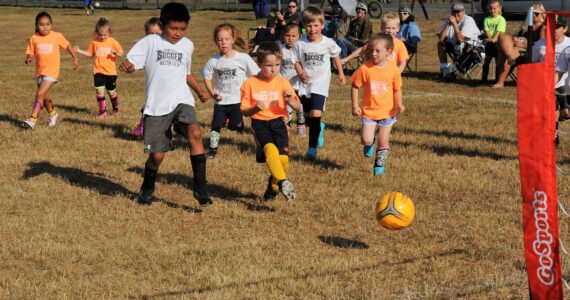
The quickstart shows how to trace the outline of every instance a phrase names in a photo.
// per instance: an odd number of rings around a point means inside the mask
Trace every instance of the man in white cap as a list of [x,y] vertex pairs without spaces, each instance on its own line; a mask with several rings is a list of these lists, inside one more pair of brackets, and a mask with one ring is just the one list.
[[338,44],[341,49],[340,57],[344,58],[357,49],[363,46],[368,39],[372,33],[372,23],[367,17],[367,11],[368,9],[366,4],[362,2],[359,2],[356,7],[357,17],[350,22],[348,31],[346,35],[338,40]]
[[450,65],[447,61],[447,53],[452,53],[456,52],[456,48],[460,43],[478,39],[480,31],[476,24],[475,20],[471,17],[465,14],[465,9],[463,3],[457,2],[452,4],[450,17],[446,18],[442,27],[439,33],[439,38],[437,46],[438,50],[438,55],[440,63],[440,71],[443,79],[446,79],[447,75],[450,75]]

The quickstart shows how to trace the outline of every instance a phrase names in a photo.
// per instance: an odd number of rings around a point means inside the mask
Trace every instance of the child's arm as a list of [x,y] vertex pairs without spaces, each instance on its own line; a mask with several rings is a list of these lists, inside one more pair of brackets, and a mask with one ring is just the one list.
[[187,79],[186,81],[187,83],[190,87],[198,96],[201,102],[206,102],[209,98],[208,94],[206,93],[198,83],[193,73],[191,73],[187,75]]
[[73,48],[75,51],[76,52],[83,55],[87,57],[92,57],[91,53],[88,52],[84,50],[81,50],[78,46],[74,46]]
[[257,106],[253,106],[243,109],[241,109],[242,114],[246,117],[249,117],[261,111],[261,109]]
[[359,116],[362,114],[362,110],[359,103],[358,99],[359,93],[359,89],[353,82],[351,90],[352,110],[353,117],[354,116]]
[[490,35],[490,31],[488,30],[484,30],[485,35],[487,40],[490,41],[492,41],[492,36]]
[[122,72],[129,73],[131,73],[135,71],[135,66],[130,61],[126,60],[119,66],[119,70]]
[[33,60],[34,56],[30,54],[27,54],[26,57],[25,63],[27,64],[31,64]]
[[66,49],[68,52],[72,57],[73,58],[72,63],[72,69],[75,70],[79,65],[79,61],[77,56],[71,44],[69,44]]
[[339,86],[343,86],[346,84],[346,80],[342,66],[340,56],[337,56],[333,58],[333,60],[334,62],[338,71],[339,81]]
[[398,91],[394,93],[394,99],[396,115],[397,115],[405,111],[405,108],[403,104],[403,97],[402,90],[398,90]]
[[291,91],[286,90],[284,93],[284,98],[287,104],[296,111],[299,112],[302,108],[300,101],[299,101],[293,97],[292,96]]
[[397,66],[401,74],[402,73],[403,73],[407,64],[407,60],[402,60],[404,61],[399,61],[397,62]]
[[122,57],[120,58],[124,57],[124,52],[119,52],[113,49],[112,51],[111,49],[111,54],[115,55],[117,57]]
[[211,80],[205,79],[204,78],[204,83],[208,92],[212,98],[216,101],[220,101],[224,98],[222,96],[217,93],[214,92]]
[[353,59],[354,59],[360,56],[361,52],[362,52],[364,47],[361,47],[357,49],[356,50],[346,57],[341,59],[341,64],[345,64]]
[[305,74],[301,64],[300,62],[296,62],[294,65],[294,67],[301,81],[306,84],[309,81],[310,77],[306,74]]

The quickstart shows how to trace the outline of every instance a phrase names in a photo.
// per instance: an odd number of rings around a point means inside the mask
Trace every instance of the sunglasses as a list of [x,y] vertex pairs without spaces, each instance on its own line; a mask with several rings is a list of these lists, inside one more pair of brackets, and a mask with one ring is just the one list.
[[289,5],[288,8],[295,8],[298,6],[295,6]]
[[540,12],[535,12],[534,15],[536,17],[540,16],[542,13]]
[[399,15],[407,15],[410,13],[406,12],[399,12]]
[[356,12],[363,11],[365,12],[366,10],[359,8],[358,9],[357,7]]

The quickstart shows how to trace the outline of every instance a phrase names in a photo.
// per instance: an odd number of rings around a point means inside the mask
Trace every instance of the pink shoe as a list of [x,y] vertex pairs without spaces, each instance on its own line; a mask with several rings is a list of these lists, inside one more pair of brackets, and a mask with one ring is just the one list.
[[139,138],[139,137],[143,136],[144,130],[144,125],[143,123],[139,123],[132,131],[132,133],[135,137]]
[[107,111],[105,111],[100,113],[99,113],[97,117],[96,118],[96,119],[101,120],[106,118],[108,114]]

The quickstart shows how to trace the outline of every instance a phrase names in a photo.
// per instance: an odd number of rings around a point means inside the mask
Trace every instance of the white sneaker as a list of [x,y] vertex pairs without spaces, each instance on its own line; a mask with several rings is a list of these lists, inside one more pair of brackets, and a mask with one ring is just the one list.
[[293,184],[288,180],[287,179],[280,181],[278,184],[280,192],[284,195],[287,201],[291,201],[295,199],[296,197],[296,193],[295,195]]
[[27,119],[23,121],[22,125],[24,128],[25,129],[34,129],[34,128],[36,124],[36,122],[31,119]]
[[51,115],[48,119],[48,126],[52,127],[55,126],[59,115],[60,114],[56,112],[56,114],[52,116]]

